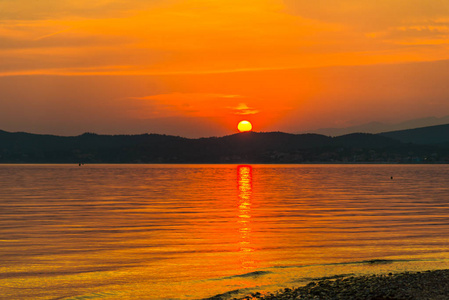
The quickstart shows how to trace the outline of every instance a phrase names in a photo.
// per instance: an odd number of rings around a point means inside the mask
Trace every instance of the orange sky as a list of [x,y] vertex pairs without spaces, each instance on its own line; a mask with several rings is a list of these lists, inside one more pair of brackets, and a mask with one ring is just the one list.
[[292,0],[206,0],[104,0],[100,1],[68,0],[57,1],[3,0],[0,5],[0,130],[72,135],[87,131],[102,133],[163,133],[193,137],[233,134],[240,119],[251,120],[256,131],[278,131],[298,132],[323,127],[342,127],[376,121],[395,123],[414,118],[449,115],[449,89],[446,83],[449,73],[449,2],[445,0],[314,1]]

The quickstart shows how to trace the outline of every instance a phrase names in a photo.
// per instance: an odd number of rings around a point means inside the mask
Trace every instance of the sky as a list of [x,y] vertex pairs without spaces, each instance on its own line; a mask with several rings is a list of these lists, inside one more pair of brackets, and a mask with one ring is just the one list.
[[219,136],[237,133],[237,122],[245,119],[251,122],[255,131],[311,132],[318,128],[347,127],[374,121],[392,123],[432,116],[449,116],[449,0],[340,0],[245,0],[100,0],[96,1],[78,0],[0,0],[0,130],[66,135],[76,135],[88,132],[107,134],[130,134],[155,133],[195,137]]

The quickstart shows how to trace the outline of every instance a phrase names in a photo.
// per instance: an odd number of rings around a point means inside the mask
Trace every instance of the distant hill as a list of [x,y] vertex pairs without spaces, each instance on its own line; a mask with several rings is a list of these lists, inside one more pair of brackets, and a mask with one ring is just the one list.
[[339,136],[347,134],[355,133],[359,132],[376,134],[378,133],[394,131],[405,130],[412,128],[416,128],[447,124],[449,123],[449,116],[439,118],[435,117],[429,117],[410,120],[399,123],[393,124],[387,124],[379,122],[372,122],[364,124],[342,128],[321,128],[312,131],[316,133],[331,136]]
[[401,142],[389,137],[380,135],[376,135],[367,133],[352,133],[354,134],[349,134],[336,137],[332,139],[334,146],[338,146],[352,148],[356,147],[357,148],[362,148],[366,149],[368,148],[375,149],[380,148],[397,147],[401,145]]
[[405,130],[386,132],[379,134],[381,136],[388,137],[399,141],[405,143],[411,143],[421,145],[449,145],[449,124],[444,124],[446,125],[441,125],[425,127]]
[[155,134],[129,135],[101,135],[90,133],[69,137],[0,131],[0,163],[320,163],[356,163],[360,162],[383,163],[449,162],[449,140],[448,135],[449,125],[377,134],[358,133],[339,136],[334,138],[318,134],[291,134],[279,132],[250,132],[218,137],[191,139],[181,137]]

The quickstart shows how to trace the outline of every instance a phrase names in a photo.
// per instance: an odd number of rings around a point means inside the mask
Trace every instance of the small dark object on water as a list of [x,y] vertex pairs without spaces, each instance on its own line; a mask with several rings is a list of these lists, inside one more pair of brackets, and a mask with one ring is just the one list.
[[391,180],[393,180],[393,176],[391,176]]

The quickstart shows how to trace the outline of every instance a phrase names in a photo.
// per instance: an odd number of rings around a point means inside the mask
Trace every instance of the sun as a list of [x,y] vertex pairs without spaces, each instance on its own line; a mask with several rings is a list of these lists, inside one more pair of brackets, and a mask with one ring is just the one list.
[[243,120],[244,121],[240,121],[237,127],[240,132],[247,132],[252,130],[252,125],[249,121]]

